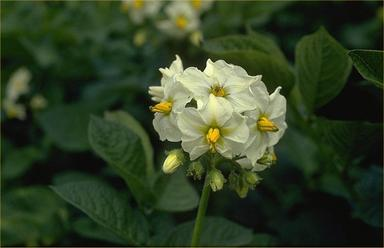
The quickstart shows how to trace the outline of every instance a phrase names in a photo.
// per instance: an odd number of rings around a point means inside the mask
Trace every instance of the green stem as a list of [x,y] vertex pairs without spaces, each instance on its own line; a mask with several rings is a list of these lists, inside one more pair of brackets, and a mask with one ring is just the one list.
[[202,222],[205,215],[208,203],[210,193],[209,176],[208,177],[209,170],[207,170],[207,174],[206,175],[204,184],[201,197],[200,200],[196,219],[193,231],[192,238],[191,247],[195,247],[199,245],[200,236],[202,227]]

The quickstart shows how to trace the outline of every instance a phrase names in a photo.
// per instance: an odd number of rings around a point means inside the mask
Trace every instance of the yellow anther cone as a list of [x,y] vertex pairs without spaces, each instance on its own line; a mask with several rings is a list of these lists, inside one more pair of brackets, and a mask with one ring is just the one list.
[[257,122],[257,127],[260,131],[267,132],[277,132],[279,130],[277,126],[270,120],[267,117],[263,116],[262,117],[261,116]]

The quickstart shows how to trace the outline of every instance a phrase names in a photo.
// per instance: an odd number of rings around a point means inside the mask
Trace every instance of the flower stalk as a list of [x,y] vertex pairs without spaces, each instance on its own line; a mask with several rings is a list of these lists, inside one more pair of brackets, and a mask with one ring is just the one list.
[[209,173],[207,172],[202,192],[202,194],[200,198],[198,210],[194,226],[192,237],[191,247],[197,247],[199,244],[202,227],[203,220],[205,215],[208,204],[209,197],[211,189],[210,184],[210,182]]

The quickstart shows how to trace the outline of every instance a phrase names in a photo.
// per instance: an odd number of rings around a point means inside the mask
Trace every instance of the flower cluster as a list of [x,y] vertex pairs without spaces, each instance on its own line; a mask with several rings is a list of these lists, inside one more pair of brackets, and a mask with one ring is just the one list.
[[[26,106],[18,101],[22,96],[27,94],[30,92],[30,88],[29,83],[31,79],[31,74],[29,70],[23,67],[21,67],[13,73],[10,77],[6,87],[5,94],[4,98],[2,102],[4,110],[8,118],[12,119],[13,118],[21,120],[26,120]],[[42,109],[46,107],[47,103],[46,99],[42,95],[37,94],[32,97],[30,101],[30,107],[34,110],[38,110]]]
[[[181,39],[189,35],[190,39],[193,44],[198,45],[202,38],[202,34],[199,30],[200,24],[200,15],[212,7],[213,0],[188,0],[184,1],[178,0],[171,1],[165,5],[164,10],[165,15],[161,18],[161,10],[165,1],[153,0],[123,0],[121,7],[124,12],[128,12],[132,22],[138,25],[143,24],[146,19],[151,19],[155,21],[155,25],[160,31],[169,36],[176,39]],[[146,34],[142,29],[135,34],[134,39],[134,44],[141,45],[142,41]]]
[[[242,196],[260,180],[254,172],[261,171],[275,163],[276,159],[273,147],[283,135],[287,125],[285,121],[286,105],[286,99],[280,93],[280,86],[270,95],[265,85],[261,80],[262,76],[251,76],[240,66],[229,64],[222,60],[214,62],[209,59],[206,64],[206,68],[202,71],[195,67],[183,68],[181,59],[176,55],[176,60],[167,68],[161,68],[162,77],[160,86],[149,86],[149,93],[157,104],[149,108],[154,114],[153,124],[162,141],[181,142],[182,149],[188,153],[191,161],[197,160],[205,154],[210,154],[231,162],[235,167],[228,178],[230,185]],[[213,167],[210,171],[211,184],[213,191],[221,189],[226,180],[220,171]],[[170,172],[175,170],[175,166],[165,162],[163,168],[164,172]],[[198,178],[202,175],[193,175]],[[192,169],[189,174],[194,174]]]

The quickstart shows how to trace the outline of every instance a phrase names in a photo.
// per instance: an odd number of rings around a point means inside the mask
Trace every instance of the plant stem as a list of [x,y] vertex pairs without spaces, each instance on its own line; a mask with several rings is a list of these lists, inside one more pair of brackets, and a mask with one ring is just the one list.
[[201,197],[200,196],[200,200],[197,214],[193,231],[192,238],[191,247],[195,247],[199,245],[200,236],[202,227],[202,222],[205,215],[208,203],[208,201],[210,193],[211,188],[210,190],[208,171],[210,170],[207,170],[207,174],[206,175],[204,184]]

